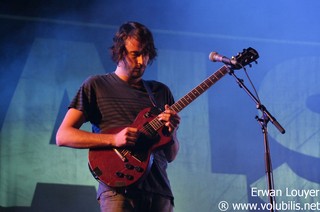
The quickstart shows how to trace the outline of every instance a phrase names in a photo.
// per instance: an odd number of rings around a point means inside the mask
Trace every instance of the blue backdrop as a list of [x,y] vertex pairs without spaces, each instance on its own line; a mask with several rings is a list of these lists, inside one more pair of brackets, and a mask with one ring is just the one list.
[[[230,57],[248,47],[254,47],[260,54],[258,64],[246,69],[264,105],[287,131],[282,135],[270,122],[268,128],[275,186],[275,194],[278,211],[309,211],[320,210],[320,144],[320,87],[318,83],[320,79],[320,52],[319,1],[273,1],[260,2],[249,0],[239,1],[227,0],[172,1],[166,0],[158,2],[144,1],[59,1],[2,1],[0,9],[0,99],[0,211],[98,211],[95,194],[97,184],[87,168],[87,150],[59,148],[55,145],[55,134],[71,99],[84,79],[90,75],[111,72],[116,68],[109,58],[108,50],[114,33],[119,25],[128,20],[141,21],[153,31],[159,56],[147,71],[145,78],[158,80],[168,84],[177,100],[222,66],[220,63],[213,63],[208,60],[209,53],[215,51]],[[261,128],[255,117],[261,115],[253,101],[237,84],[232,76],[227,75],[180,113],[182,120],[179,131],[181,147],[178,158],[169,166],[169,173],[175,198],[175,211],[237,211],[236,206],[243,203],[241,211],[261,211],[268,206],[267,186],[265,172],[263,136]],[[235,72],[253,92],[253,90],[243,70]],[[87,124],[84,129],[91,130]]]

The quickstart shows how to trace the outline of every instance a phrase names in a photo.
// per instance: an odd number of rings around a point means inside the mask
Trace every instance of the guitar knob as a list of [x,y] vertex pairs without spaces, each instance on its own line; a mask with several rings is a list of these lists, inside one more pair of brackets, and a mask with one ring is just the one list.
[[126,175],[126,178],[129,180],[133,180],[135,178],[131,175]]
[[123,173],[118,171],[117,173],[116,171],[116,176],[120,178],[123,178],[124,176],[124,174]]
[[134,169],[134,166],[128,163],[127,164],[126,162],[125,167],[130,170]]
[[143,172],[144,169],[142,167],[136,166],[135,169],[137,172]]

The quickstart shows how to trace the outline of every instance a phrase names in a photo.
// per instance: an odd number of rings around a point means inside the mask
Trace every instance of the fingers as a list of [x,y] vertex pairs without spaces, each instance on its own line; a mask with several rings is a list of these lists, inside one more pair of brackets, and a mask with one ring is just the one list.
[[137,128],[131,128],[129,127],[124,129],[126,129],[125,133],[126,137],[126,139],[129,141],[136,141],[138,137],[138,132]]
[[136,141],[137,141],[139,134],[138,130],[137,128],[127,127],[122,130],[116,135],[116,145],[117,147],[128,146],[134,146]]
[[158,115],[158,119],[163,122],[166,127],[168,127],[169,132],[173,132],[178,126],[180,123],[180,117],[175,111],[171,110],[169,106],[167,105],[165,105],[165,111],[162,113]]
[[126,130],[125,133],[125,137],[126,145],[133,146],[131,145],[135,145],[136,140],[137,142],[138,136],[138,130],[137,128],[133,128],[129,127],[124,129]]

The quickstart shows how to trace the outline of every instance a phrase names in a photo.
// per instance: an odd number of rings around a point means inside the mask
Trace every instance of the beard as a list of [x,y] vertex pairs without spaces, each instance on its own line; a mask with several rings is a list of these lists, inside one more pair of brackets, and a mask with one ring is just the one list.
[[141,67],[139,68],[135,68],[131,69],[131,78],[136,79],[138,79],[142,77],[144,73],[145,69],[145,67]]
[[138,79],[142,77],[145,71],[146,67],[146,65],[136,65],[133,63],[127,60],[124,60],[123,62],[124,64],[126,72],[127,70],[127,74],[130,78],[134,79]]

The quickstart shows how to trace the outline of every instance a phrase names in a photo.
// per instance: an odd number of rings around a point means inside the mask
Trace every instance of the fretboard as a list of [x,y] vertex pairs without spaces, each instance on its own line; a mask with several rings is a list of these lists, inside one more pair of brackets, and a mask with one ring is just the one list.
[[[229,70],[227,66],[222,66],[222,67],[206,79],[196,87],[183,97],[173,104],[173,105],[169,107],[176,112],[180,112],[183,109],[203,93],[219,80],[228,73]],[[163,125],[163,122],[160,121],[156,118],[155,118],[143,127],[143,131],[151,135],[156,131],[160,129]]]
[[182,110],[208,89],[219,80],[228,73],[229,70],[227,66],[222,66],[221,68],[206,79],[196,87],[190,91],[190,92],[173,104],[170,108],[176,112],[180,112]]

